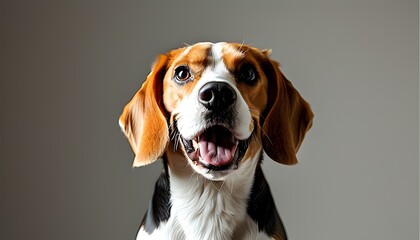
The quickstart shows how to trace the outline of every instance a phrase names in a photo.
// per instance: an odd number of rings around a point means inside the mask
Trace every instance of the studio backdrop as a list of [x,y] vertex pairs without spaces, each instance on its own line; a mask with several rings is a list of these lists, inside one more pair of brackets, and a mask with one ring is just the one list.
[[262,165],[290,239],[345,240],[361,239],[372,240],[419,239],[419,20],[419,2],[414,0],[367,0],[195,1],[108,1],[3,0],[0,5],[1,47],[0,105],[1,109],[0,168],[0,240],[16,240],[133,239],[149,202],[154,184],[162,168],[161,161],[142,168],[132,168],[133,153],[118,125],[118,119],[123,108],[144,81],[156,56],[171,49],[202,41],[242,42],[260,48],[272,49],[272,58],[280,62],[282,71],[311,105],[315,114],[314,123],[298,153],[299,164],[294,166],[280,165],[266,157]]

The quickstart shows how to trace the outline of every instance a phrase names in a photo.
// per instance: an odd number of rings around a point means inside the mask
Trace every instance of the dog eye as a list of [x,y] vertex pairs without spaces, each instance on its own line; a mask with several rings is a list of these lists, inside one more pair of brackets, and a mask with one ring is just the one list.
[[239,74],[240,79],[246,83],[249,84],[255,84],[258,79],[258,74],[254,66],[252,65],[247,64],[245,65],[240,67]]
[[192,75],[188,67],[186,66],[180,66],[175,69],[175,73],[174,77],[177,82],[179,83],[183,83],[191,79],[192,77]]

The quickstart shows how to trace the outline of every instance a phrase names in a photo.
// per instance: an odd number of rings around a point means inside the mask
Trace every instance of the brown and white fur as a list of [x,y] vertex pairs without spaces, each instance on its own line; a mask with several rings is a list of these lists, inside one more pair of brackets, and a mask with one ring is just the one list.
[[288,165],[297,164],[296,153],[312,123],[313,115],[309,105],[300,95],[279,69],[279,64],[269,58],[271,50],[261,50],[244,44],[222,43],[201,43],[173,50],[164,55],[159,56],[150,73],[140,89],[126,106],[119,120],[121,128],[127,137],[135,154],[134,167],[143,166],[154,162],[159,159],[163,159],[164,171],[156,183],[154,195],[137,235],[137,239],[212,239],[216,240],[231,239],[258,239],[258,234],[263,233],[273,239],[287,239],[286,232],[278,214],[269,188],[261,169],[263,150],[273,161]]

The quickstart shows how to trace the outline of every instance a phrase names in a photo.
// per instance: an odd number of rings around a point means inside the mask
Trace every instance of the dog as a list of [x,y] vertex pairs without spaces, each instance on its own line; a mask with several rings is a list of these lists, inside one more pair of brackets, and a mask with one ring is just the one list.
[[133,167],[149,165],[159,159],[163,160],[164,170],[156,182],[153,197],[137,233],[137,239],[212,239],[216,240],[231,239],[257,239],[260,233],[274,239],[287,240],[286,232],[261,167],[263,151],[273,160],[281,164],[292,165],[297,163],[296,154],[307,132],[312,125],[313,114],[310,107],[280,70],[279,63],[270,58],[271,50],[262,50],[252,46],[238,43],[212,43],[204,42],[176,49],[159,56],[142,86],[124,108],[119,120],[120,126],[127,138],[135,154]]

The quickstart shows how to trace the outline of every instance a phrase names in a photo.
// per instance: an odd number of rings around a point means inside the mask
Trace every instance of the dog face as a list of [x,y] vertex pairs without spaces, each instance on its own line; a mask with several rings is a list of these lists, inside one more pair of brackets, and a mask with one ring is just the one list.
[[244,165],[246,161],[258,159],[255,155],[263,148],[269,157],[282,164],[297,164],[296,153],[306,132],[311,127],[313,115],[308,103],[304,100],[280,71],[278,63],[269,58],[270,51],[233,43],[200,43],[195,45],[177,49],[159,57],[152,70],[141,88],[126,106],[120,118],[120,125],[129,140],[135,154],[134,166],[142,166],[155,161],[168,151],[181,155],[195,171],[212,180],[220,180]]

